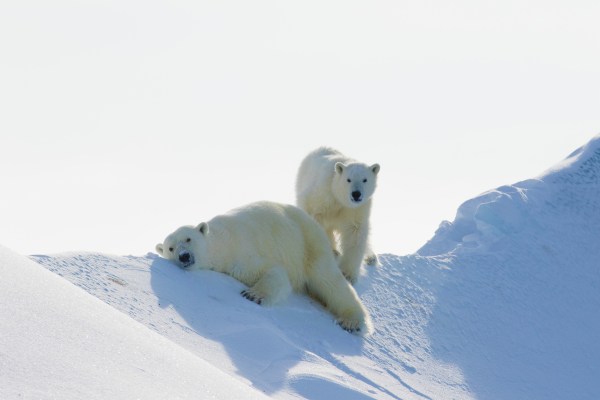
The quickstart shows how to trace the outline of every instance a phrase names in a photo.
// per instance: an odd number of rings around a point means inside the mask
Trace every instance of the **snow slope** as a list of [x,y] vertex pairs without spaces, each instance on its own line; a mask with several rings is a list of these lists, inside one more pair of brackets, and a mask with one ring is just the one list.
[[36,261],[193,354],[273,398],[350,399],[595,399],[600,391],[600,341],[600,273],[599,269],[600,247],[600,135],[538,178],[494,189],[462,204],[453,222],[443,222],[433,238],[412,256],[381,255],[382,267],[365,268],[356,288],[372,315],[376,333],[364,339],[345,333],[321,307],[303,296],[294,296],[284,305],[265,309],[239,296],[243,286],[231,278],[211,271],[184,271],[150,253],[142,257],[81,253],[32,256]]
[[266,398],[261,393],[233,379],[174,343],[155,333],[26,258],[0,247],[0,399],[7,399],[177,399]]
[[[365,340],[342,330],[322,308],[303,296],[295,295],[283,306],[265,308],[248,301],[239,295],[244,286],[233,278],[211,271],[184,271],[153,254],[142,257],[120,257],[98,254],[80,254],[75,253],[52,256],[35,256],[36,260],[99,298],[216,366],[248,382],[275,398],[307,397],[312,398],[416,398],[410,376],[401,379],[398,375],[406,371],[413,375],[416,369],[408,365],[400,358],[404,354],[386,346],[387,335],[379,334]],[[381,308],[389,307],[392,315],[384,318],[391,324],[397,324],[399,312],[404,306],[402,296],[389,297],[391,278],[396,272],[387,270],[394,265],[386,263],[387,267],[382,271],[372,270],[373,276],[370,280],[379,280],[384,287],[386,298]],[[364,293],[366,287],[360,284],[359,291]]]
[[429,258],[445,257],[450,271],[436,291],[436,305],[427,331],[435,356],[460,367],[472,391],[483,399],[597,399],[600,389],[600,248],[600,135],[537,178],[498,188],[466,202],[460,207],[453,223],[442,223],[436,235],[417,252]]

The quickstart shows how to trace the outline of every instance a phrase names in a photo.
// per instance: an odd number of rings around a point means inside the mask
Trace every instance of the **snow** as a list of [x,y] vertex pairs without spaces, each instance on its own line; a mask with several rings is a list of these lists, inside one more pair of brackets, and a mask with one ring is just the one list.
[[28,259],[0,246],[0,399],[30,398],[85,399],[181,399],[202,397],[206,399],[239,398],[266,398],[262,394],[222,372],[201,359],[55,275]]
[[381,254],[381,267],[364,267],[356,288],[372,316],[375,332],[364,339],[341,330],[321,306],[301,295],[293,295],[284,305],[263,308],[238,295],[244,286],[228,276],[209,271],[183,271],[151,252],[141,257],[79,252],[30,256],[38,265],[3,248],[0,252],[0,368],[0,397],[77,397],[170,398],[200,397],[208,391],[216,398],[249,398],[263,393],[272,398],[349,399],[595,399],[600,388],[600,342],[600,270],[600,135],[538,177],[491,190],[461,204],[453,222],[443,221],[435,234],[417,253],[404,256]]

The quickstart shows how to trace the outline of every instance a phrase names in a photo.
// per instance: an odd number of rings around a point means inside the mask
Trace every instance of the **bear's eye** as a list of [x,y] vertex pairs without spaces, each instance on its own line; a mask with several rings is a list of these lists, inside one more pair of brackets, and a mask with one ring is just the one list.
[[173,247],[169,247],[169,251],[172,252],[173,252],[174,248]]
[[191,238],[187,238],[186,240],[186,244],[187,243],[191,242]]
[[351,183],[351,179],[348,178],[347,181],[349,183]]
[[367,181],[366,177],[364,180],[363,178],[363,183],[366,183]]

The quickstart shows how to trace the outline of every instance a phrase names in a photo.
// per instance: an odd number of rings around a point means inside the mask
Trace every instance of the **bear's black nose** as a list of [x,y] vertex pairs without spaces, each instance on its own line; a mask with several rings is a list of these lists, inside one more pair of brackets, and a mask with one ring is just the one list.
[[362,195],[360,191],[353,191],[351,194],[354,201],[359,201]]
[[179,255],[179,261],[183,263],[188,263],[190,260],[190,254],[186,252]]

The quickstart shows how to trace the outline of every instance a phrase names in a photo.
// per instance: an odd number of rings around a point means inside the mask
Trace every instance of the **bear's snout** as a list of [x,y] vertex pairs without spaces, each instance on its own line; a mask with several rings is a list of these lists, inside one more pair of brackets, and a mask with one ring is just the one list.
[[362,193],[360,191],[356,190],[351,193],[352,199],[355,202],[357,202],[361,201],[362,197]]
[[186,262],[187,264],[190,260],[190,254],[186,252],[179,255],[179,261],[185,264]]
[[192,254],[188,251],[184,250],[179,253],[178,258],[178,259],[184,269],[185,268],[190,267],[194,262],[194,258]]

